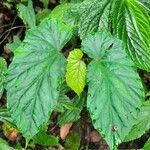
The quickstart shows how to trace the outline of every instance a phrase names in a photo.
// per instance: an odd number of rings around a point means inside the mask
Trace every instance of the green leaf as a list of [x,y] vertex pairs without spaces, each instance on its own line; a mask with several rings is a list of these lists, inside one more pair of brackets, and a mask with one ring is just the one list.
[[51,10],[49,9],[43,9],[43,10],[38,12],[36,15],[36,21],[38,25],[42,20],[44,20],[46,18],[48,18],[49,14],[50,16]]
[[59,141],[58,137],[51,135],[47,133],[49,124],[50,124],[50,120],[45,124],[43,124],[41,128],[40,129],[40,130],[32,139],[34,143],[34,145],[37,144],[45,147],[46,146],[52,146],[50,147],[58,146],[59,145]]
[[60,115],[58,122],[59,125],[68,124],[76,121],[80,119],[81,116],[80,115],[81,112],[84,104],[84,93],[80,98],[76,96],[77,97],[73,98],[72,102],[76,108],[76,109],[71,110],[67,109]]
[[19,36],[14,36],[13,38],[13,42],[11,43],[6,44],[6,47],[12,51],[15,52],[16,49],[20,46],[21,42],[21,40],[17,37]]
[[[83,1],[84,0],[70,0],[70,3],[79,3]],[[62,3],[68,3],[68,0],[60,0],[60,3],[64,4]]]
[[16,150],[25,150],[22,146],[20,142],[18,140],[15,147]]
[[3,93],[4,87],[4,83],[7,70],[7,64],[5,60],[1,57],[0,58],[0,99]]
[[145,144],[143,150],[149,150],[150,148],[150,137],[147,142]]
[[4,2],[4,0],[2,4],[5,8],[6,7],[10,10],[13,6],[14,5],[10,2]]
[[58,103],[58,104],[54,110],[54,111],[63,113],[65,110],[69,110],[73,111],[74,110],[78,110],[78,108],[76,108],[73,102],[65,95],[64,95],[60,98],[59,96]]
[[122,142],[130,130],[137,115],[137,108],[140,107],[141,103],[144,98],[144,92],[142,84],[140,79],[132,61],[128,58],[125,52],[124,46],[121,41],[117,39],[106,33],[95,33],[97,34],[87,36],[83,41],[82,46],[83,44],[84,51],[89,57],[93,58],[92,62],[88,66],[87,72],[88,92],[87,103],[87,107],[92,118],[94,127],[98,130],[109,145],[111,149],[115,148],[118,144]]
[[68,4],[63,4],[59,5],[53,9],[53,10],[50,14],[48,18],[55,18],[63,22],[63,17],[64,13],[73,5],[70,3],[66,3]]
[[10,112],[9,113],[8,109],[4,108],[1,108],[0,111],[0,121],[5,122],[12,124],[13,124],[13,120],[12,120]]
[[49,0],[40,0],[43,4],[45,8],[48,8]]
[[54,135],[49,135],[45,132],[44,131],[40,131],[38,134],[33,137],[33,140],[35,144],[38,144],[44,146],[49,146],[53,147],[54,146],[58,146],[59,144],[59,142],[58,137],[52,136]]
[[79,28],[79,34],[81,38],[83,38],[89,33],[99,31],[107,30],[112,31],[115,35],[126,43],[127,51],[127,52],[139,68],[144,69],[149,71],[150,69],[150,27],[149,29],[150,23],[150,16],[148,15],[150,8],[149,2],[145,2],[144,0],[140,2],[136,0],[114,0],[116,1],[108,0],[85,0],[85,1],[72,7],[70,10],[68,10],[65,16],[66,23],[76,26],[76,22]]
[[125,141],[129,141],[139,138],[149,129],[150,129],[150,118],[149,120],[150,112],[150,103],[149,101],[145,101],[147,102],[144,102],[140,110],[140,114],[139,112],[138,117],[134,125],[128,135],[126,136]]
[[86,83],[85,84],[86,80],[85,82],[86,74],[86,64],[81,60],[83,56],[83,54],[80,49],[76,49],[72,51],[71,51],[67,60],[68,61],[67,65],[66,80],[68,86],[77,93],[78,97],[80,95],[83,90]]
[[66,10],[63,16],[63,18],[64,22],[73,28],[77,28],[78,22],[80,16],[78,12],[77,11],[75,6],[77,6],[77,4],[75,5],[76,4],[72,5],[69,9]]
[[80,148],[80,143],[81,137],[80,133],[76,132],[77,131],[72,131],[67,137],[65,141],[65,145],[64,146],[66,150],[79,150]]
[[72,0],[69,2],[74,3],[79,3],[85,1],[83,0]]
[[113,25],[114,33],[115,35],[126,43],[127,51],[127,52],[139,68],[144,69],[149,71],[150,69],[150,18],[148,14],[148,12],[143,5],[143,4],[136,0],[116,0],[118,1],[114,2],[113,12],[112,17],[113,15]]
[[29,30],[26,35],[25,39],[19,48],[18,48],[12,63],[9,68],[7,80],[7,87],[8,107],[16,124],[18,128],[23,134],[27,138],[31,138],[39,131],[39,127],[45,122],[49,119],[49,115],[53,110],[56,107],[60,90],[61,85],[64,79],[66,61],[64,56],[60,52],[66,43],[70,40],[72,36],[72,32],[70,28],[64,24],[59,22],[55,19],[50,19],[52,20],[47,20],[43,21],[40,25]]
[[18,12],[18,16],[22,19],[25,24],[29,25],[29,27],[32,27],[36,25],[35,13],[34,10],[32,0],[28,0],[28,6],[26,6],[22,4],[21,3],[17,5]]
[[0,139],[0,149],[3,150],[15,150],[13,148],[9,146],[7,142],[1,138]]
[[109,24],[110,11],[112,0],[86,0],[79,4],[78,4],[72,7],[70,11],[68,11],[68,15],[72,14],[71,15],[69,19],[72,17],[75,20],[77,20],[79,29],[79,34],[81,38],[83,38],[88,34],[92,32],[94,32],[102,30],[108,30],[110,22]]
[[60,112],[64,112],[66,110],[71,110],[71,111],[75,109],[79,110],[78,109],[77,107],[76,109],[76,107],[72,101],[73,100],[69,100],[71,99],[66,95],[68,91],[69,93],[70,89],[65,83],[61,86],[59,97],[58,99],[58,103],[55,109],[55,111]]
[[144,6],[150,15],[150,1],[144,0],[139,0],[140,2],[144,4]]

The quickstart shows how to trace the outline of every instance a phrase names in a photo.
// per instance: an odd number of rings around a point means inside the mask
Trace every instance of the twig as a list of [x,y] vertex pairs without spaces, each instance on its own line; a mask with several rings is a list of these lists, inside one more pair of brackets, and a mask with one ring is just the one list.
[[5,24],[1,26],[0,25],[0,29],[3,28],[10,26],[12,25],[10,24]]
[[[0,46],[2,44],[4,40],[8,37],[10,32],[8,32],[4,39],[0,42]],[[15,22],[17,16],[16,15],[11,25],[11,29],[12,28]],[[0,38],[0,39],[4,36],[2,35],[6,35],[5,34],[6,32],[3,32],[5,33],[4,34],[3,33]]]
[[6,40],[8,36],[12,30],[23,27],[27,27],[24,25],[23,26],[19,26],[13,27],[5,31],[0,37],[0,40],[8,31],[8,33],[5,37],[0,43],[1,45],[5,40],[5,38]]

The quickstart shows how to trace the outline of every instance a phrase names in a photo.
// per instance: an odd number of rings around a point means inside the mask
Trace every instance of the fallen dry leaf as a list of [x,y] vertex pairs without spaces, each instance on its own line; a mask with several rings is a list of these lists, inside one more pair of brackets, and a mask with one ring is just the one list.
[[90,133],[90,141],[93,142],[98,142],[102,139],[101,138],[98,132],[97,131],[93,131],[91,132]]
[[68,124],[66,124],[60,127],[60,136],[62,140],[64,140],[68,134],[70,130],[71,126],[72,128],[72,123]]
[[2,129],[3,129],[3,133],[8,140],[12,141],[16,141],[19,137],[20,135],[18,130],[8,124],[4,123]]

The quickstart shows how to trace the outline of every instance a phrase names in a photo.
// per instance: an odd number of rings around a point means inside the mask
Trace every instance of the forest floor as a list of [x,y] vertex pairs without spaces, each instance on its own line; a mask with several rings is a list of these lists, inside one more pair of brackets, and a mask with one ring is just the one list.
[[[60,136],[60,130],[64,130],[65,131],[61,131],[65,135],[61,135],[65,137],[61,138],[60,139],[60,144],[59,148],[45,148],[38,145],[36,145],[34,149],[37,150],[63,150],[66,143],[65,141],[67,137],[70,134],[76,134],[77,132],[79,138],[81,139],[80,142],[80,149],[83,150],[107,150],[109,149],[106,143],[92,126],[91,120],[86,110],[83,110],[81,114],[82,118],[77,122],[73,124],[65,126],[63,129],[61,128],[55,124],[51,125],[48,129],[48,133],[50,133],[54,135]],[[5,58],[9,66],[13,56],[12,52],[6,47],[6,43],[11,43],[13,39],[13,36],[16,35],[22,40],[24,38],[26,29],[23,23],[19,17],[17,17],[17,12],[15,4],[8,6],[1,0],[0,1],[0,55],[4,58]],[[141,149],[147,140],[150,135],[150,131],[149,131],[139,139],[126,143],[122,143],[119,147],[120,150],[131,149]],[[7,140],[10,144],[12,146],[14,146],[17,142],[18,140],[23,146],[25,142],[23,137],[19,134],[19,136],[13,136],[12,133],[11,133],[6,136],[3,132],[2,127],[2,123],[0,123],[0,137]],[[145,72],[140,70],[140,74],[144,81],[147,86],[148,89],[150,89],[150,73]],[[33,0],[35,12],[36,11],[43,8],[43,7],[42,3],[38,0]],[[49,1],[49,9],[53,9],[55,7],[59,4],[59,2],[54,0]],[[5,105],[7,100],[6,93],[4,93],[3,96],[0,101],[0,105],[1,107]],[[57,119],[58,114],[54,112],[51,118],[56,123]],[[74,142],[73,142],[69,144],[74,144]],[[75,139],[73,140],[77,140],[79,139]]]

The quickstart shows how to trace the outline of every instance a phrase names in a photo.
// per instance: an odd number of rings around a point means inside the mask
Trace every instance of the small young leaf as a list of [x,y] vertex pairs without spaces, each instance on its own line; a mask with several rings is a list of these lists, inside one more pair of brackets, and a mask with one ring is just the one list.
[[21,3],[17,5],[18,12],[18,16],[22,19],[25,24],[29,25],[29,27],[32,27],[36,25],[35,13],[34,10],[32,0],[28,0],[28,6],[26,6],[22,4]]
[[86,53],[92,58],[93,58],[92,62],[88,65],[87,74],[88,89],[87,106],[88,109],[92,118],[94,127],[101,133],[102,137],[106,140],[110,147],[110,149],[114,149],[118,144],[122,142],[130,130],[134,122],[138,112],[137,109],[141,104],[144,99],[144,90],[139,76],[135,68],[133,63],[127,56],[123,45],[121,41],[115,38],[108,34],[104,33],[95,33],[97,34],[87,36],[83,41],[82,46],[83,44],[84,52]]
[[55,19],[49,19],[51,20],[46,20],[41,23],[38,27],[33,27],[32,29],[28,30],[25,39],[17,50],[12,63],[9,67],[8,75],[7,80],[7,89],[8,107],[12,115],[12,117],[16,124],[18,128],[22,133],[25,138],[31,138],[39,131],[39,127],[45,122],[49,119],[50,114],[57,105],[58,97],[60,92],[60,88],[65,76],[65,67],[66,61],[64,56],[60,52],[66,43],[71,39],[72,35],[72,31],[69,27],[62,23],[60,23]]
[[83,94],[80,98],[76,96],[72,101],[72,102],[76,108],[76,109],[71,110],[67,110],[67,108],[60,116],[58,122],[59,125],[62,125],[72,123],[80,119],[81,116],[80,115],[81,111],[83,107],[84,101],[84,99]]
[[80,49],[76,49],[72,51],[71,51],[67,60],[68,61],[67,66],[66,81],[68,86],[76,92],[78,96],[80,95],[83,90],[85,85],[86,71],[86,64],[81,60],[83,56],[83,54]]
[[76,108],[76,107],[70,98],[66,95],[68,91],[69,93],[70,89],[66,84],[67,83],[63,83],[61,87],[59,96],[58,101],[58,103],[54,111],[63,113],[65,110],[74,110],[74,109],[78,110],[78,108]]
[[143,150],[149,150],[150,148],[150,137],[147,142],[145,144]]
[[64,94],[60,94],[62,95],[59,95],[58,101],[58,105],[56,106],[55,111],[59,112],[63,112],[62,113],[67,110],[73,111],[74,110],[79,110],[72,101],[73,100],[70,100],[68,96]]
[[5,60],[1,57],[0,58],[0,99],[3,93],[4,87],[5,76],[7,71],[7,64]]
[[16,49],[20,46],[21,42],[21,40],[17,37],[19,36],[14,36],[13,38],[13,42],[11,43],[6,44],[6,47],[12,51],[15,52]]
[[140,114],[139,112],[138,117],[134,125],[128,135],[126,136],[125,141],[129,141],[139,138],[149,129],[150,129],[150,118],[149,120],[150,112],[150,103],[149,101],[145,101],[147,102],[144,102],[140,110]]

